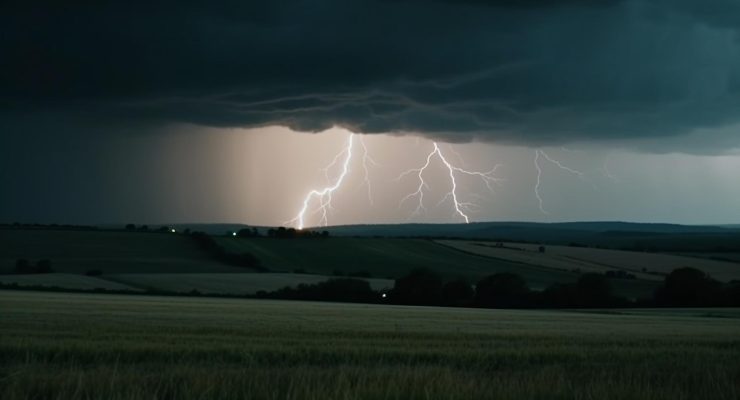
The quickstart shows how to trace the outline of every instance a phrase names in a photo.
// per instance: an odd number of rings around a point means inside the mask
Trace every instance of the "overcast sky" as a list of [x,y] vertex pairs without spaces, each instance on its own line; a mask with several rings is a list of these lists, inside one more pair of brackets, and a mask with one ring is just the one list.
[[[0,221],[87,223],[234,222],[276,226],[295,217],[308,191],[334,185],[341,173],[341,162],[325,174],[321,169],[343,150],[351,132],[359,133],[376,164],[367,171],[373,194],[369,198],[357,140],[343,184],[333,193],[329,224],[397,222],[461,222],[463,217],[445,195],[451,188],[449,173],[437,157],[424,172],[424,212],[415,213],[417,196],[398,204],[419,186],[414,174],[395,180],[402,171],[422,166],[436,141],[452,166],[485,172],[499,164],[492,193],[478,177],[457,173],[457,195],[471,221],[508,220],[615,220],[692,223],[740,223],[740,3],[735,0],[688,0],[422,1],[418,0],[310,1],[287,0],[208,3],[168,2],[141,6],[125,2],[97,2],[84,6],[10,1],[0,13],[0,142]],[[317,214],[306,215],[307,226],[321,222]]]

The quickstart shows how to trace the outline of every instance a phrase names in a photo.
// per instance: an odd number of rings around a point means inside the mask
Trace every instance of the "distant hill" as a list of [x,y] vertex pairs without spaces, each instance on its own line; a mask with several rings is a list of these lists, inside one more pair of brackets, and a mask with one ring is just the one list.
[[712,226],[708,225],[704,226],[650,223],[608,222],[575,222],[553,223],[511,222],[482,222],[466,224],[396,224],[374,225],[353,225],[335,226],[324,228],[337,235],[372,235],[377,234],[389,236],[431,235],[468,237],[472,236],[485,237],[500,235],[518,234],[520,232],[532,233],[537,232],[543,232],[548,235],[554,232],[568,231],[570,235],[576,235],[580,232],[589,233],[623,232],[636,233],[726,233],[732,230],[732,227]]
[[[521,222],[482,222],[466,224],[386,224],[346,225],[310,228],[329,231],[332,236],[381,237],[411,237],[479,239],[541,243],[596,246],[620,249],[674,252],[740,252],[740,225],[682,225],[678,224],[614,222],[573,222],[551,223]],[[248,226],[240,224],[175,224],[178,231],[187,228],[218,235],[239,230]],[[264,234],[270,228],[256,226]]]
[[[554,223],[520,222],[476,222],[467,224],[459,223],[444,224],[440,223],[368,224],[346,225],[340,225],[324,227],[312,227],[308,229],[327,230],[334,235],[345,236],[433,236],[488,237],[492,235],[513,234],[520,232],[532,232],[539,231],[548,233],[562,231],[592,233],[618,232],[643,233],[726,233],[733,231],[740,231],[740,225],[687,225],[660,223],[639,223],[612,221],[598,222],[566,222]],[[205,223],[184,223],[171,225],[181,230],[186,228],[203,231],[212,234],[221,234],[242,229],[253,225],[220,223],[215,224]],[[271,227],[254,226],[263,231]]]
[[466,224],[410,224],[388,225],[352,225],[321,228],[327,230],[334,236],[434,237],[446,237],[535,242],[559,244],[579,244],[640,250],[673,251],[702,251],[715,250],[719,247],[737,247],[736,251],[740,251],[740,230],[727,227],[615,222],[530,223],[524,222],[486,222]]

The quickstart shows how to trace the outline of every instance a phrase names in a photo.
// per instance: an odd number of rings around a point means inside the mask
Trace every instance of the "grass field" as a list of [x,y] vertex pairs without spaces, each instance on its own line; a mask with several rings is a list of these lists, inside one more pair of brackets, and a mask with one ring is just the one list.
[[51,259],[54,271],[59,272],[84,274],[87,270],[100,269],[104,274],[121,273],[243,272],[243,269],[224,265],[213,260],[196,246],[190,238],[181,235],[156,233],[101,231],[75,231],[0,229],[0,274],[12,272],[17,259],[26,258],[34,262],[40,259]]
[[[156,289],[174,292],[188,292],[195,290],[205,294],[253,295],[260,291],[274,291],[287,286],[295,286],[299,284],[313,284],[335,278],[331,276],[285,273],[247,273],[239,274],[227,273],[215,274],[199,273],[192,274],[186,273],[180,274],[121,274],[106,276],[111,280],[135,287]],[[375,290],[393,287],[393,281],[382,279],[366,279]]]
[[464,277],[474,282],[480,278],[498,272],[515,272],[527,279],[533,287],[544,287],[554,282],[568,282],[577,280],[577,274],[567,271],[560,271],[472,255],[440,245],[431,240],[415,239],[337,238],[326,239],[287,240],[263,238],[217,238],[218,242],[233,252],[250,252],[259,258],[264,266],[273,271],[290,271],[301,269],[313,273],[330,275],[336,270],[346,273],[366,271],[378,278],[397,278],[416,268],[429,268],[448,278]]
[[[198,290],[204,293],[242,294],[260,290],[273,290],[282,286],[316,282],[320,276],[332,276],[337,271],[346,274],[366,272],[376,279],[395,279],[417,268],[427,268],[437,271],[446,279],[462,277],[473,283],[485,276],[500,272],[514,272],[526,279],[531,288],[540,290],[554,283],[573,282],[580,276],[569,268],[554,268],[550,265],[539,265],[531,260],[506,259],[473,254],[467,249],[455,249],[430,240],[417,239],[359,238],[338,237],[326,239],[303,239],[289,240],[265,238],[244,238],[216,237],[217,241],[229,251],[236,253],[249,252],[259,258],[262,264],[277,275],[255,274],[249,269],[228,266],[215,260],[199,248],[193,239],[177,234],[110,231],[13,230],[0,230],[0,241],[6,245],[0,247],[0,282],[13,281],[28,285],[40,280],[43,285],[77,289],[86,288],[90,285],[103,285],[102,281],[81,277],[77,279],[61,274],[82,274],[91,270],[102,270],[101,279],[141,288],[182,291]],[[53,270],[59,273],[43,277],[18,277],[10,275],[18,258],[27,258],[32,262],[50,258]],[[632,298],[650,298],[659,281],[637,280],[633,281],[613,280],[615,293]],[[295,271],[304,272],[297,274],[284,274]]]
[[648,310],[599,313],[455,309],[276,301],[21,292],[0,291],[0,398],[6,400],[35,399],[361,399],[613,399],[737,399],[740,394],[740,310]]
[[[519,262],[546,267],[558,270],[577,268],[584,272],[597,272],[601,273],[611,270],[623,270],[633,274],[639,279],[656,280],[661,280],[674,269],[684,267],[692,267],[708,273],[714,278],[726,282],[736,279],[740,279],[740,264],[723,261],[675,255],[576,247],[547,245],[545,253],[538,253],[539,244],[504,243],[504,248],[497,248],[493,242],[445,240],[439,242],[447,246],[453,247],[467,252],[514,262]],[[643,268],[648,271],[653,273],[644,273]]]
[[49,274],[19,275],[0,275],[0,283],[5,284],[16,284],[20,286],[31,286],[54,287],[69,289],[86,290],[102,289],[111,290],[130,290],[134,291],[139,290],[134,287],[121,283],[99,278],[76,274],[54,273]]

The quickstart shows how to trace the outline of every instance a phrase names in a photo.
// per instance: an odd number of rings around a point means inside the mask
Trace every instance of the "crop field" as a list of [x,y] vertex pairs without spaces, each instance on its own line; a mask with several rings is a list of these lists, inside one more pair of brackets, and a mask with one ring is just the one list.
[[48,293],[0,291],[0,399],[13,400],[46,398],[73,399],[237,399],[599,399],[737,399],[740,394],[740,310],[655,310],[592,312],[526,311],[459,309],[254,300]]
[[[274,291],[287,286],[296,286],[300,284],[315,284],[333,278],[332,276],[286,273],[242,273],[238,274],[230,273],[184,273],[180,274],[122,274],[107,276],[108,279],[135,287],[156,289],[183,293],[195,290],[205,294],[253,295],[260,291]],[[375,290],[393,287],[393,281],[382,279],[366,279]]]
[[714,278],[726,282],[736,279],[740,279],[740,264],[730,262],[675,255],[576,247],[562,246],[546,246],[546,253],[538,252],[539,244],[503,243],[504,247],[496,247],[494,242],[445,240],[438,243],[471,253],[513,262],[520,262],[560,270],[579,269],[584,272],[603,272],[611,270],[623,270],[633,274],[639,279],[654,280],[662,280],[666,274],[677,268],[686,267],[692,267],[708,273]]

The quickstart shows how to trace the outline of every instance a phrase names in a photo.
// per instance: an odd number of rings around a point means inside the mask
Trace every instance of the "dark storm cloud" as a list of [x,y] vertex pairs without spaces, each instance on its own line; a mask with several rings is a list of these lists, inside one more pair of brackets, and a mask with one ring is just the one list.
[[[207,3],[181,2],[151,4],[91,2],[86,6],[19,4],[3,6],[0,31],[0,103],[6,127],[14,127],[36,115],[74,115],[86,125],[121,127],[184,122],[211,126],[242,127],[280,124],[297,130],[318,131],[336,124],[367,133],[394,131],[416,132],[453,141],[478,139],[535,145],[579,141],[673,138],[700,129],[719,128],[728,139],[716,143],[740,145],[740,135],[724,128],[740,121],[740,4],[735,0],[547,1],[541,0],[459,1],[305,1],[283,1]],[[720,151],[710,141],[683,151]]]

